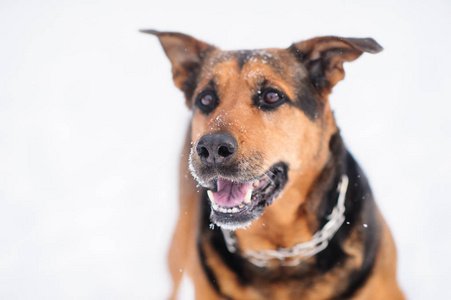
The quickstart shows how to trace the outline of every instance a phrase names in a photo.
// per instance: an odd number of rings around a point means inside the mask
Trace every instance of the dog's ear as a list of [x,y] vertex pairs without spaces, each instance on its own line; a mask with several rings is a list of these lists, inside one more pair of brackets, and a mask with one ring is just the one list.
[[163,48],[172,65],[173,80],[176,86],[185,93],[188,106],[194,89],[194,84],[195,78],[200,69],[202,61],[207,51],[213,49],[214,47],[204,42],[198,40],[188,35],[174,32],[161,32],[154,30],[140,30],[141,32],[155,35],[158,37]]
[[323,95],[331,92],[332,88],[336,83],[344,78],[344,74],[343,63],[352,61],[358,58],[363,52],[374,53],[378,53],[384,49],[372,38],[345,38],[330,36],[325,37],[320,37],[296,43],[289,48],[306,67],[309,73],[310,79],[315,88]]

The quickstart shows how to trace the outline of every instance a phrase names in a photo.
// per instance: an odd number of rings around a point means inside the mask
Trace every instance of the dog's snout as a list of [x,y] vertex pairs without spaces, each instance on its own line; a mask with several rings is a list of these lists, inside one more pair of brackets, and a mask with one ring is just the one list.
[[216,167],[220,167],[226,164],[234,155],[237,149],[237,142],[235,138],[231,135],[227,133],[215,133],[211,134],[207,134],[200,138],[196,147],[196,151],[202,163],[206,166]]

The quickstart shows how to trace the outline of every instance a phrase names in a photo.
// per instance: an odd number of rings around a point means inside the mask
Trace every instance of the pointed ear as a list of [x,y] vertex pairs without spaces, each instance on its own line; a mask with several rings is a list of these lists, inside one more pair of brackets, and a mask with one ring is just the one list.
[[378,53],[384,49],[372,38],[345,38],[330,36],[326,37],[320,37],[296,43],[289,48],[306,67],[309,73],[310,79],[315,88],[322,94],[329,94],[336,83],[344,78],[344,74],[343,63],[352,61],[358,58],[363,52],[374,53]]
[[185,96],[188,104],[189,104],[194,88],[195,79],[200,69],[201,64],[206,52],[214,48],[214,47],[185,34],[173,32],[161,32],[154,30],[140,30],[141,32],[155,35],[158,37],[163,48],[172,65],[173,80],[176,86],[185,93]]

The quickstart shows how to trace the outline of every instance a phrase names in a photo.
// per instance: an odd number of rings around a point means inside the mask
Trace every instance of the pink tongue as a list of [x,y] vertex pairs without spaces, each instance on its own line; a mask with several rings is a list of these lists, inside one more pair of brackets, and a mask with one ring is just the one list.
[[248,191],[253,185],[250,183],[241,183],[229,181],[224,179],[219,178],[217,183],[218,187],[218,191],[215,193],[213,193],[215,203],[223,207],[233,207],[238,205],[244,201],[245,196]]

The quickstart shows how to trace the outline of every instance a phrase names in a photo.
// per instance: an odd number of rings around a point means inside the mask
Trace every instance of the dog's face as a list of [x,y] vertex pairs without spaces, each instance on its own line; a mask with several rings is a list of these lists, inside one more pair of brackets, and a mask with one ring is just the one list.
[[329,137],[337,130],[327,99],[332,87],[344,76],[342,63],[356,59],[364,51],[375,53],[382,49],[372,39],[345,39],[333,37],[318,38],[294,44],[289,49],[272,49],[248,51],[223,51],[185,35],[177,33],[162,33],[154,31],[144,31],[158,36],[173,66],[174,83],[185,93],[188,106],[192,109],[190,169],[195,179],[206,189],[211,202],[211,220],[225,229],[234,229],[246,226],[263,214],[267,206],[277,205],[277,198],[289,182],[300,176],[311,176],[321,171],[327,158]]
[[289,51],[271,49],[263,51],[246,51],[232,52],[212,51],[206,58],[205,64],[199,73],[199,81],[194,91],[191,104],[193,108],[192,131],[193,146],[190,159],[192,173],[199,183],[207,188],[213,209],[211,216],[214,223],[226,228],[242,227],[261,215],[283,189],[288,179],[288,169],[300,170],[304,162],[311,161],[321,146],[318,139],[322,132],[322,118],[324,103],[316,100],[316,96],[308,84],[306,71]]

